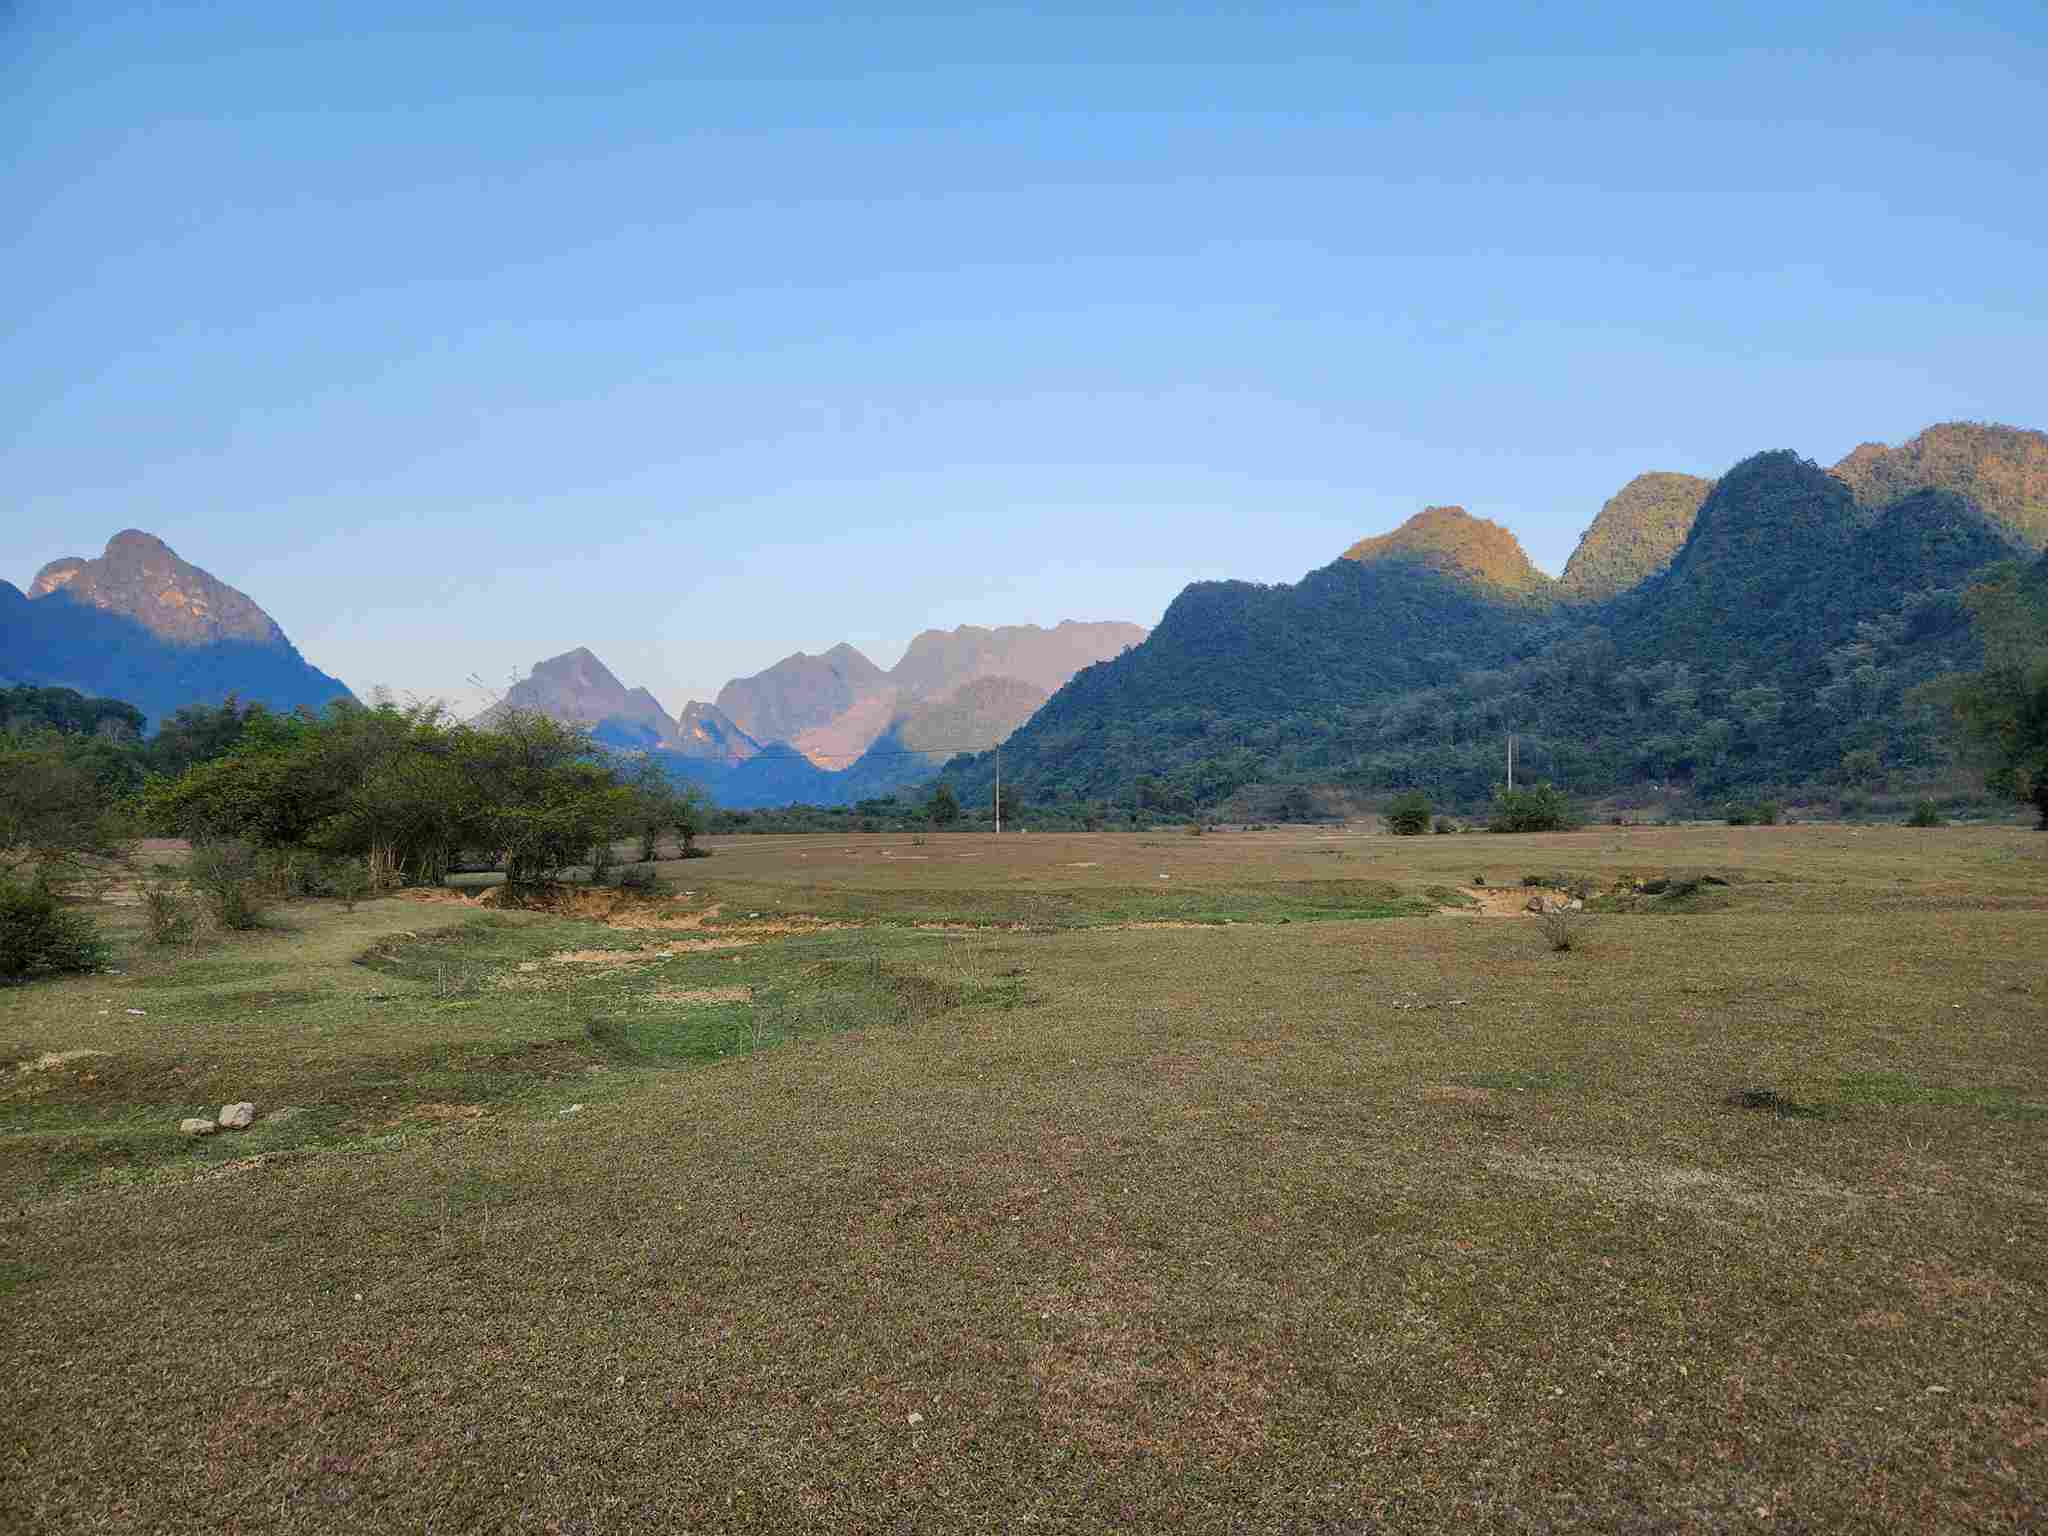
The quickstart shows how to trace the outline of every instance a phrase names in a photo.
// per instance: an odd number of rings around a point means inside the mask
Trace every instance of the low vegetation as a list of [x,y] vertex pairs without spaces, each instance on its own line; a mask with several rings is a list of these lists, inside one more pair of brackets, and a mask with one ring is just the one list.
[[1395,835],[1411,836],[1423,834],[1430,829],[1433,808],[1427,795],[1418,790],[1412,790],[1394,798],[1386,807],[1383,816],[1387,829]]
[[[157,948],[120,892],[99,903],[107,967],[0,990],[0,1280],[12,1511],[34,1528],[539,1529],[1449,1529],[2032,1529],[2047,1515],[2035,1470],[2048,1428],[2048,1246],[2041,1242],[2048,1090],[2039,1044],[2044,848],[2017,828],[1714,827],[1379,839],[1306,829],[1244,834],[726,838],[710,862],[660,862],[649,895],[570,885],[521,910],[434,890],[358,902],[277,897],[258,928]],[[1654,886],[1640,914],[1610,911],[1578,953],[1553,953],[1525,894]],[[258,1106],[250,1128],[187,1139],[177,1125],[241,1099]],[[1687,881],[1715,902],[1646,914]],[[488,898],[498,876],[451,877]]]

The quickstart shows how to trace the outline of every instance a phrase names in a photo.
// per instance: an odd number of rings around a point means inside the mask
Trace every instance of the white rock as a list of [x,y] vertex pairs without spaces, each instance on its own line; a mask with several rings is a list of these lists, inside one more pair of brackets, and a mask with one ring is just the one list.
[[212,1119],[189,1117],[182,1120],[179,1127],[181,1134],[190,1137],[202,1137],[214,1134],[219,1128]]
[[222,1129],[246,1129],[254,1122],[256,1106],[252,1102],[242,1101],[223,1105],[219,1113],[218,1122]]
[[924,1417],[921,1413],[915,1412],[908,1413],[907,1421],[908,1425],[914,1427],[920,1425],[924,1422]]
[[584,1109],[584,1105],[579,1102],[559,1111],[559,1115],[564,1116],[568,1116],[578,1114]]

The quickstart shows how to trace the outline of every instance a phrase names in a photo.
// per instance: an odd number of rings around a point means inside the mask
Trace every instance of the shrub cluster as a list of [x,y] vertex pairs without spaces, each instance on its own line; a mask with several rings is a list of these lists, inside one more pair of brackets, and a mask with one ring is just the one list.
[[107,950],[90,920],[83,914],[66,908],[47,884],[0,877],[0,982],[15,982],[42,974],[87,973],[100,969],[105,964]]
[[1488,824],[1489,831],[1511,833],[1573,830],[1579,823],[1566,795],[1552,784],[1545,783],[1526,789],[1502,790],[1497,793]]
[[1422,790],[1411,790],[1397,797],[1388,804],[1383,815],[1390,832],[1396,835],[1410,836],[1424,834],[1430,830],[1433,808],[1428,796]]

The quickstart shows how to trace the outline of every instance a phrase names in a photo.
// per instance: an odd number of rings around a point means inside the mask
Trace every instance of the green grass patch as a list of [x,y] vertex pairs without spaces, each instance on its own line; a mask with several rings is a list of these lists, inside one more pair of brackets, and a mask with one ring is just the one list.
[[1929,1083],[1903,1073],[1863,1073],[1835,1079],[1828,1086],[1828,1096],[1834,1103],[1847,1107],[1933,1106],[1975,1109],[1998,1119],[2048,1120],[2048,1101],[2040,1090],[1998,1085],[1947,1086]]

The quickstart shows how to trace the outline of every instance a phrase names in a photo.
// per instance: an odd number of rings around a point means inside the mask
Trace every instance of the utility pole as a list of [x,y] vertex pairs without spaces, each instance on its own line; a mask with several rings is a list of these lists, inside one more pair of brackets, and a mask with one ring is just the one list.
[[1002,830],[1001,773],[1001,745],[999,741],[995,748],[994,824],[996,835],[1000,835]]

